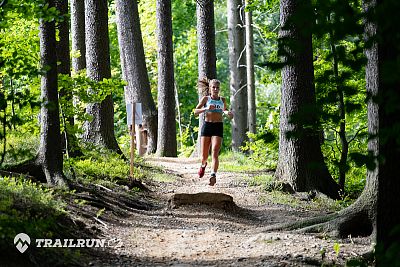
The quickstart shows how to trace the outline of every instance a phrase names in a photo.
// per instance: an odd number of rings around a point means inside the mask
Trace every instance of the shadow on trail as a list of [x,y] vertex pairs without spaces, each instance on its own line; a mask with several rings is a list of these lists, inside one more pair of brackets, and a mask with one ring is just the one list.
[[96,260],[90,264],[94,266],[104,267],[105,266],[134,266],[138,267],[147,266],[177,266],[181,267],[204,266],[279,266],[322,266],[323,262],[316,259],[304,256],[300,257],[289,254],[285,255],[273,256],[272,255],[255,257],[237,257],[214,260],[206,260],[178,259],[174,257],[138,257],[134,256],[110,254],[102,252],[102,253],[98,255],[100,261]]

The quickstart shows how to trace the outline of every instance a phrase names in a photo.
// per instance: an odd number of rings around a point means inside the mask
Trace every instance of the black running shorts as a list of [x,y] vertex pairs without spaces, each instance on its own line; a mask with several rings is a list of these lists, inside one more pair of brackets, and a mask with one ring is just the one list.
[[223,137],[223,122],[207,122],[205,121],[202,127],[201,134],[201,136],[205,136],[209,137],[216,136]]

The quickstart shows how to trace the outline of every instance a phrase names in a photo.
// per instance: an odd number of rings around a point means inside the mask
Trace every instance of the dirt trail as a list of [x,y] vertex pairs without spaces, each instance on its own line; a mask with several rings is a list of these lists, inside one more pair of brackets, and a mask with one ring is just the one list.
[[[160,166],[180,177],[177,181],[160,183],[151,188],[164,207],[158,210],[137,212],[104,230],[106,237],[120,239],[120,246],[108,248],[108,257],[91,263],[95,266],[319,266],[323,263],[343,265],[345,260],[367,252],[370,248],[369,241],[365,238],[350,238],[338,240],[326,238],[322,235],[300,234],[289,232],[264,232],[265,227],[277,223],[287,222],[321,214],[320,212],[294,208],[284,205],[265,203],[267,192],[262,191],[260,187],[246,185],[247,174],[219,172],[216,185],[211,188],[208,183],[209,166],[203,179],[197,178],[198,160],[189,159],[155,158],[147,158],[147,162],[152,165]],[[186,206],[175,209],[167,209],[167,200],[173,193],[197,193],[200,192],[215,192],[229,194],[240,208],[240,212],[225,211],[202,205]],[[334,247],[340,247],[335,253]]]

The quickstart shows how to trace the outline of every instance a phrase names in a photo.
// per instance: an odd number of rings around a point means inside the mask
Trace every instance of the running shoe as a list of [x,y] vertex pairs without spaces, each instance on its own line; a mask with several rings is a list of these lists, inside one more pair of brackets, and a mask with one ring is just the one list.
[[198,172],[199,178],[202,178],[204,176],[206,167],[207,165],[207,161],[204,167],[202,166],[200,166],[200,168]]
[[209,180],[209,184],[210,186],[214,186],[216,182],[216,175],[215,174],[211,174],[211,176]]

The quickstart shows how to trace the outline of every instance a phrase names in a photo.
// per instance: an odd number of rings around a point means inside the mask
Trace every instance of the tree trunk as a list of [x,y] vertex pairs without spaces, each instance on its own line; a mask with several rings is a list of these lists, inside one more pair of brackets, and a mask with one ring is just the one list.
[[74,53],[79,51],[80,57],[72,57],[72,68],[76,73],[86,68],[86,56],[85,33],[85,13],[84,0],[71,0],[71,27],[72,45],[72,49]]
[[[365,52],[367,60],[366,71],[366,86],[368,98],[368,131],[369,135],[368,148],[369,153],[374,157],[375,168],[368,169],[365,189],[355,203],[333,216],[332,220],[321,224],[321,218],[317,218],[318,224],[301,229],[305,231],[331,232],[331,234],[343,237],[350,235],[354,236],[361,235],[365,236],[370,235],[373,243],[377,244],[375,252],[377,266],[393,266],[399,262],[400,254],[398,249],[400,237],[399,227],[400,223],[400,214],[398,210],[400,199],[398,195],[400,188],[400,179],[398,179],[398,164],[400,157],[400,152],[398,138],[400,134],[398,126],[400,122],[400,109],[398,104],[400,100],[398,70],[395,66],[399,62],[393,62],[400,51],[398,46],[399,38],[397,24],[387,20],[390,16],[385,12],[380,13],[375,11],[397,11],[400,7],[398,1],[378,2],[374,0],[364,0],[363,7],[366,14],[365,31],[367,46]],[[274,227],[281,229],[295,228],[289,225],[285,227]],[[390,27],[378,28],[382,24]],[[308,222],[302,222],[303,225]]]
[[[57,61],[60,63],[57,67],[59,74],[71,75],[71,70],[69,42],[69,25],[68,4],[68,0],[55,0],[56,9],[60,11],[60,15],[64,16],[64,20],[57,23],[57,27],[59,30],[59,36],[58,40],[56,44],[57,56]],[[68,156],[72,156],[73,157],[82,155],[79,148],[77,139],[75,135],[72,131],[74,123],[74,119],[72,115],[64,115],[70,113],[65,111],[65,110],[61,110],[62,120],[64,124],[64,131],[62,137],[62,146]],[[72,93],[61,88],[60,93],[60,98],[63,98],[64,105],[65,109],[72,108],[73,104]]]
[[171,0],[157,0],[156,12],[157,20],[158,52],[158,130],[157,155],[162,156],[177,157],[177,143],[175,113],[174,72],[172,30],[172,23]]
[[[333,236],[346,237],[349,235],[356,236],[371,236],[372,240],[376,239],[377,227],[376,219],[377,215],[378,183],[379,167],[367,171],[366,185],[360,197],[353,204],[329,218],[325,217],[321,220],[326,220],[325,224],[320,221],[316,224],[303,228],[303,231],[310,232],[316,232],[314,231],[329,233]],[[379,109],[378,105],[373,99],[377,97],[378,89],[378,47],[375,43],[365,51],[367,59],[366,72],[366,89],[369,96],[367,105],[368,113],[368,132],[370,137],[368,143],[368,151],[376,158],[379,153],[379,141],[377,137],[379,125],[378,113]],[[373,23],[367,22],[365,26],[365,31],[367,38],[375,35],[377,26]],[[364,9],[368,10],[368,5],[364,4]],[[301,227],[308,223],[303,222]]]
[[[40,143],[36,163],[42,166],[48,184],[52,185],[65,186],[66,182],[63,173],[63,161],[60,130],[59,105],[58,101],[57,62],[55,27],[55,21],[47,22],[41,19],[39,28],[41,63],[44,73],[41,79],[41,94],[42,106],[40,116],[41,131],[40,138]],[[49,7],[54,7],[54,0],[47,0]]]
[[61,16],[64,16],[64,20],[57,23],[57,27],[59,31],[58,38],[57,44],[56,42],[57,58],[59,64],[57,67],[58,73],[70,75],[71,64],[70,63],[69,35],[69,25],[68,4],[68,0],[56,0],[55,5]]
[[[87,76],[94,81],[101,81],[105,78],[111,78],[109,45],[108,24],[108,15],[107,0],[85,0],[85,22],[86,28],[85,32],[86,38],[86,48]],[[87,105],[86,112],[94,118],[90,121],[85,122],[85,128],[84,141],[104,147],[122,154],[114,135],[114,110],[112,96],[108,95],[104,100],[99,103],[91,103]]]
[[[379,129],[379,120],[378,116],[379,112],[379,106],[372,98],[376,97],[378,93],[378,47],[375,43],[365,50],[365,54],[367,59],[366,70],[366,89],[367,95],[371,96],[368,100],[367,105],[368,127],[368,133],[369,137],[368,146],[368,151],[376,158],[379,154],[379,141],[377,137]],[[378,189],[379,167],[372,170],[367,170],[366,186],[360,198],[364,197],[364,201],[366,206],[366,210],[370,216],[370,219],[372,227],[372,238],[376,239],[377,228],[376,221],[376,214]],[[364,29],[367,40],[376,34],[376,24],[367,21]],[[364,4],[364,9],[369,10],[368,4]],[[356,203],[363,201],[359,200]]]
[[142,103],[143,113],[143,119],[148,131],[148,138],[147,153],[152,153],[156,152],[157,144],[157,112],[155,104],[151,94],[150,84],[146,67],[145,57],[141,32],[137,2],[136,1],[116,0],[117,27],[123,75],[128,84],[125,88],[125,96],[128,102],[137,102]]
[[[356,202],[351,205],[337,214],[334,219],[324,224],[315,226],[311,226],[308,230],[315,230],[327,232],[331,232],[336,236],[345,237],[349,235],[356,236],[360,235],[365,236],[370,235],[372,239],[376,239],[377,227],[376,221],[377,211],[378,183],[379,167],[367,171],[366,185],[361,195]],[[368,133],[370,137],[368,143],[368,151],[376,158],[379,153],[379,141],[377,137],[379,126],[379,108],[377,103],[372,99],[377,97],[378,91],[378,47],[376,43],[364,51],[367,57],[366,74],[366,89],[369,96],[367,104],[368,116]],[[365,32],[367,39],[376,34],[376,25],[368,21],[365,26]],[[368,5],[364,5],[364,9],[369,9]]]
[[244,13],[242,7],[242,0],[227,0],[228,22],[228,39],[229,57],[230,79],[230,103],[233,114],[234,112],[234,117],[232,121],[232,149],[235,151],[240,151],[240,147],[243,146],[246,139],[247,126],[247,110],[248,112],[247,103],[248,99],[247,95],[246,78],[246,70],[245,66],[246,60],[244,51],[245,47],[245,37],[244,24],[242,20]]
[[[252,11],[246,11],[245,14],[245,20],[246,42],[246,61],[247,83],[248,105],[248,128],[249,132],[255,134],[257,125],[256,124],[256,103],[255,86],[254,63],[254,45],[253,34]],[[246,0],[246,5],[248,4],[248,0]]]
[[282,77],[280,123],[279,157],[277,169],[275,175],[278,179],[289,183],[295,191],[304,191],[317,190],[333,198],[339,198],[339,188],[337,184],[332,178],[324,162],[319,142],[318,120],[316,108],[312,54],[312,38],[311,34],[312,22],[312,10],[310,1],[288,0],[281,0],[280,8],[282,28],[279,33],[281,48],[283,52],[284,66],[282,70]]
[[339,127],[339,135],[341,147],[341,153],[339,163],[339,185],[340,189],[344,194],[345,190],[345,184],[347,168],[347,162],[349,147],[349,143],[346,136],[346,110],[344,98],[344,91],[342,83],[339,76],[339,63],[338,56],[336,48],[335,40],[335,36],[332,28],[329,32],[329,43],[331,48],[332,56],[333,73],[337,94],[338,105],[340,122]]
[[[198,75],[199,79],[206,77],[209,79],[217,79],[216,62],[215,33],[214,16],[214,0],[198,0],[196,6],[197,28],[198,61]],[[191,156],[195,157],[200,155],[200,131],[203,125],[204,121],[204,115],[199,115],[199,131],[195,148]],[[198,91],[198,95],[199,99],[204,96],[203,92]]]
[[377,246],[377,266],[398,266],[400,259],[400,212],[399,214],[400,199],[399,195],[400,189],[399,169],[400,151],[400,144],[399,140],[400,132],[400,79],[398,71],[400,66],[399,59],[400,49],[399,44],[400,40],[399,19],[397,12],[400,7],[400,2],[388,0],[376,1],[371,0],[366,2],[368,2],[376,15],[376,35],[374,40],[377,40],[377,89],[378,87],[377,97],[372,99],[378,104],[378,145],[379,143],[378,164],[377,222],[377,234],[376,238]]

